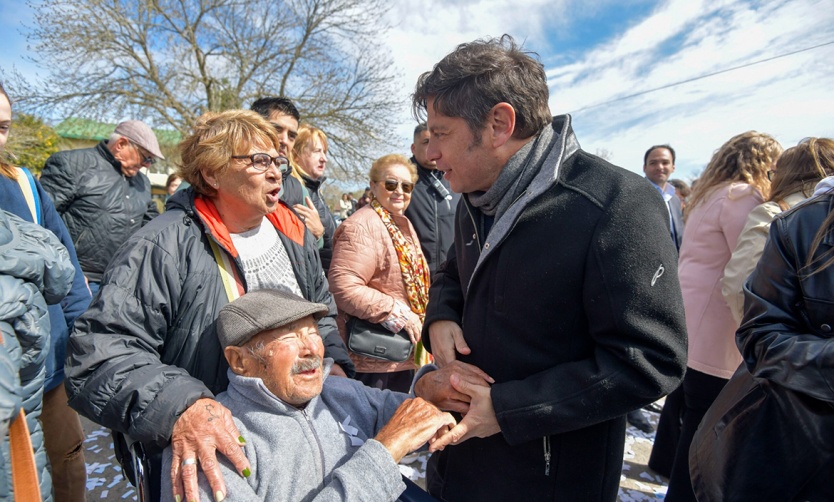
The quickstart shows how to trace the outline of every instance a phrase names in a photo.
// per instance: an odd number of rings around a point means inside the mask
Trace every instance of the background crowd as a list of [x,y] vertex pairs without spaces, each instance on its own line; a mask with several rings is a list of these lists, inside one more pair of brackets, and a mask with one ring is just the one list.
[[[331,377],[352,378],[371,388],[409,394],[430,362],[442,368],[464,360],[496,378],[489,399],[453,380],[454,393],[467,402],[461,425],[479,413],[487,400],[501,433],[468,434],[432,458],[435,475],[432,495],[450,500],[504,498],[484,479],[499,455],[507,461],[514,484],[529,486],[529,472],[558,473],[550,489],[569,497],[590,494],[588,486],[572,487],[567,474],[592,470],[600,501],[609,498],[617,441],[621,459],[625,416],[640,424],[640,406],[667,394],[649,466],[669,479],[667,500],[700,500],[825,499],[833,494],[834,460],[812,430],[774,436],[777,426],[792,429],[800,419],[822,430],[831,414],[830,346],[834,312],[830,298],[834,255],[834,140],[811,137],[785,150],[772,136],[751,130],[737,135],[719,147],[693,187],[672,178],[676,151],[669,145],[652,145],[643,159],[644,180],[579,150],[568,119],[518,108],[506,144],[487,138],[504,158],[488,183],[435,162],[459,150],[445,150],[450,118],[472,126],[446,101],[436,105],[445,72],[423,75],[414,98],[430,120],[415,126],[411,158],[393,152],[371,163],[363,197],[343,194],[334,215],[321,194],[329,155],[327,132],[302,122],[299,110],[285,97],[261,97],[248,109],[204,114],[179,145],[180,164],[167,180],[165,212],[159,214],[143,169],[163,157],[153,131],[143,122],[128,119],[96,147],[52,154],[39,178],[0,158],[0,331],[0,430],[3,434],[0,497],[36,492],[41,500],[84,500],[83,432],[76,411],[113,431],[118,456],[132,483],[142,483],[132,459],[142,458],[149,499],[164,498],[197,494],[197,472],[219,500],[227,495],[219,462],[247,479],[252,465],[233,413],[217,397],[229,387],[230,365],[215,332],[224,307],[257,290],[278,291],[317,305],[314,324]],[[34,489],[18,482],[21,460],[10,453],[24,423],[32,457]],[[12,100],[0,85],[0,154],[12,127]],[[490,108],[496,132],[511,119],[499,99]],[[522,318],[521,349],[501,339]],[[553,252],[524,254],[523,248],[549,241]],[[759,472],[764,457],[780,461],[770,476]],[[633,286],[644,269],[654,274],[649,288]],[[539,334],[553,325],[558,341],[545,346]],[[601,402],[621,385],[635,395]],[[579,342],[562,335],[578,328],[592,334]],[[537,369],[525,375],[511,361],[521,358]],[[599,257],[580,272],[576,255]],[[790,405],[767,407],[765,396],[775,396]],[[557,348],[560,373],[545,362]],[[497,260],[484,259],[500,245],[507,252]],[[503,40],[491,44],[510,53],[517,49]],[[595,458],[583,449],[607,452]],[[632,336],[623,343],[617,328]]]

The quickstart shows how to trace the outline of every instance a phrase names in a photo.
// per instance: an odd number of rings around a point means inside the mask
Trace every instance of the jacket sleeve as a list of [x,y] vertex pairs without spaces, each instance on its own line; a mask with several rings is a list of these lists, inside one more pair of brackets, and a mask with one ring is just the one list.
[[391,295],[368,286],[380,268],[379,249],[381,243],[375,242],[367,228],[352,221],[345,222],[338,232],[334,244],[334,251],[329,276],[332,292],[338,307],[349,315],[376,323],[385,321],[394,308],[395,299]]
[[724,270],[724,274],[721,280],[722,288],[722,293],[736,321],[740,322],[743,315],[744,300],[743,285],[761,257],[771,222],[774,216],[779,213],[779,206],[774,203],[767,203],[758,206],[751,211],[739,237],[731,258]]
[[143,216],[143,220],[142,227],[160,214],[156,203],[152,198],[148,203],[146,211]]
[[[75,321],[86,309],[89,305],[91,298],[90,292],[86,284],[83,273],[78,261],[74,245],[63,221],[58,214],[50,198],[37,181],[36,183],[41,201],[44,226],[54,234],[67,249],[71,262],[76,271],[70,291],[61,303],[63,313],[67,328],[71,330]],[[67,342],[63,339],[62,343]]]
[[[745,286],[746,299],[744,320],[735,337],[745,364],[754,377],[766,379],[781,386],[834,404],[834,374],[830,371],[834,364],[834,346],[829,335],[815,331],[808,318],[829,319],[833,306],[831,298],[812,298],[804,296],[799,274],[807,256],[798,255],[789,236],[784,233],[785,219],[777,219],[771,227],[770,236],[758,265]],[[805,280],[831,282],[833,267]]]
[[651,192],[654,188],[643,182],[626,186],[607,203],[593,232],[585,263],[576,265],[584,270],[580,309],[593,345],[586,357],[554,366],[525,378],[492,385],[491,397],[502,433],[507,441],[514,445],[547,435],[573,431],[624,415],[669,393],[679,385],[685,371],[687,346],[684,312],[677,272],[677,253],[669,234],[668,213],[661,199]]
[[[429,293],[429,299],[422,334],[422,341],[428,351],[432,352],[429,330],[431,324],[436,321],[443,320],[449,320],[461,325],[464,305],[464,296],[460,281],[454,242],[448,251],[447,258],[433,278]],[[454,239],[459,239],[457,234]],[[458,205],[458,211],[462,210]]]
[[59,153],[50,156],[47,160],[45,164],[39,180],[42,187],[49,195],[54,203],[55,208],[59,214],[64,214],[75,199],[75,193],[78,183],[78,173],[75,168],[71,164],[67,162],[67,157]]
[[177,258],[154,242],[135,234],[113,258],[104,277],[99,294],[86,312],[77,320],[67,348],[66,383],[70,406],[93,421],[135,439],[164,446],[169,442],[175,421],[184,410],[200,398],[214,396],[205,385],[182,368],[162,363],[160,353],[168,337],[173,315],[171,310],[178,306],[182,290]]

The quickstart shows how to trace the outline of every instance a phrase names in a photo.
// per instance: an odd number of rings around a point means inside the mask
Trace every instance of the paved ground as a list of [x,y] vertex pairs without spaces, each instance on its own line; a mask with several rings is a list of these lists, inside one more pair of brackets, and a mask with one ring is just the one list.
[[[85,453],[87,464],[87,478],[88,501],[126,501],[137,500],[136,492],[131,485],[124,480],[119,466],[114,456],[111,438],[108,431],[82,418],[82,422],[87,435],[85,446]],[[647,469],[647,462],[654,438],[654,434],[646,434],[632,427],[628,426],[619,496],[621,502],[663,500],[666,492],[666,479]],[[423,453],[410,463],[400,466],[402,473],[420,485],[425,486],[425,467],[428,455]],[[644,411],[647,417],[656,425],[658,414]]]

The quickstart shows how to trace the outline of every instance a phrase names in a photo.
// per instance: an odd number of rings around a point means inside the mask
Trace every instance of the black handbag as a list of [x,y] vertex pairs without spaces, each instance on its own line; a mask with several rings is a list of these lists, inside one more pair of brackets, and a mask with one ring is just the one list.
[[404,329],[397,333],[393,333],[382,326],[359,318],[351,317],[348,321],[346,326],[348,347],[351,352],[364,356],[394,362],[402,362],[408,359],[411,354],[413,345],[408,334]]
[[[689,454],[690,472],[693,488],[698,500],[722,501],[771,500],[793,500],[803,490],[814,490],[814,479],[823,478],[830,487],[834,454],[834,408],[832,404],[751,375],[743,362],[705,415],[692,441]],[[831,500],[826,496],[819,499]]]

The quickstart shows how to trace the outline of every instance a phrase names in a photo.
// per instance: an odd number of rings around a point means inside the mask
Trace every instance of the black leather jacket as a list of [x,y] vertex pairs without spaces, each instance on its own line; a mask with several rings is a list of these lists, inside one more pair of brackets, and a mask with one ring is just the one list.
[[[689,464],[698,500],[831,500],[834,495],[831,480],[834,475],[834,332],[834,265],[810,276],[805,268],[812,241],[828,215],[834,211],[834,193],[830,192],[796,206],[775,219],[761,259],[745,285],[745,315],[735,338],[744,360],[741,367],[706,415],[692,445]],[[834,249],[834,232],[828,232],[815,253],[816,257],[830,258]],[[748,381],[746,387],[739,387],[738,382]]]

